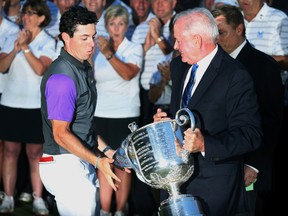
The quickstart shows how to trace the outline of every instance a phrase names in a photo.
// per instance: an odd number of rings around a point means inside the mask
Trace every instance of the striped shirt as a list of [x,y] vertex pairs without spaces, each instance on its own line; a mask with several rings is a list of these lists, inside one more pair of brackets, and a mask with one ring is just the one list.
[[270,7],[264,2],[264,5],[258,13],[254,19],[249,22],[245,19],[246,32],[246,36],[248,40],[251,44],[255,46],[255,48],[269,55],[275,55],[279,56],[288,55],[288,17],[285,13],[280,10]]
[[146,20],[147,21],[145,21],[137,26],[132,36],[131,41],[137,43],[144,44],[146,36],[149,30],[149,26],[148,23],[150,19],[154,18],[156,16],[151,12],[150,12]]
[[[155,44],[146,51],[144,58],[144,64],[141,72],[140,83],[143,88],[147,90],[151,87],[149,83],[153,74],[158,70],[157,66],[162,60],[165,56],[165,55],[157,44]],[[132,37],[132,42],[143,44],[144,44],[146,36],[149,30],[149,26],[148,21],[152,18],[150,13],[149,16],[146,21],[137,26]],[[162,34],[164,38],[168,41],[171,41],[169,27],[170,20],[163,26],[162,30]]]

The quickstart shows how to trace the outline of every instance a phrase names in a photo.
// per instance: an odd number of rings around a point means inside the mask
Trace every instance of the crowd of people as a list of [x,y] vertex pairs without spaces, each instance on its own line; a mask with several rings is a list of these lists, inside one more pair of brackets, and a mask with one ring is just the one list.
[[[276,155],[285,141],[288,110],[288,8],[284,1],[270,0],[83,0],[0,0],[0,179],[1,187],[0,214],[13,213],[15,208],[15,199],[26,202],[32,202],[32,211],[37,215],[57,214],[63,216],[83,215],[112,216],[156,216],[160,204],[167,196],[167,191],[152,188],[140,180],[132,169],[120,169],[113,165],[113,154],[130,133],[128,123],[135,122],[139,127],[175,117],[175,113],[181,108],[189,108],[196,116],[196,127],[194,131],[188,128],[184,133],[183,148],[192,154],[197,166],[191,178],[181,186],[181,192],[191,194],[199,200],[202,215],[211,216],[265,216],[276,204],[272,201],[279,189],[279,174],[275,168],[279,162]],[[28,176],[28,180],[22,188],[17,185]],[[54,202],[57,208],[51,209]]]

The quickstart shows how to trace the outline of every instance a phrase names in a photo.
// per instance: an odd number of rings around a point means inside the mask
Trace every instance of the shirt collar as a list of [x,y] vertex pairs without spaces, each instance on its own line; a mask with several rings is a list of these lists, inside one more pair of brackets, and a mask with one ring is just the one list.
[[62,47],[61,52],[60,56],[61,55],[62,56],[78,68],[82,70],[86,70],[91,67],[87,60],[84,61],[84,63],[82,63],[76,59],[76,58],[71,55]]
[[197,63],[199,67],[198,66],[198,71],[201,67],[201,70],[207,71],[206,70],[208,67],[210,63],[216,54],[218,50],[218,45],[217,45],[214,50],[198,62]]
[[241,45],[237,47],[234,51],[229,54],[229,55],[235,59],[236,59],[236,58],[239,54],[243,47],[246,45],[247,41],[246,38],[241,44]]
[[264,4],[260,10],[257,14],[252,21],[254,20],[258,21],[256,20],[263,20],[263,18],[267,17],[267,15],[269,11],[269,7],[266,2],[265,4],[264,2]]

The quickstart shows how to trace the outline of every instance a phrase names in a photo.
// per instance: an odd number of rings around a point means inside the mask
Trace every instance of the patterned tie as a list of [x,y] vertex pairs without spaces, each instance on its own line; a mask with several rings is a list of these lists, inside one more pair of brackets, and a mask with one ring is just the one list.
[[185,88],[182,98],[182,108],[186,108],[191,98],[192,89],[194,84],[195,74],[198,67],[197,63],[196,65],[195,63],[192,67],[192,68],[189,80]]

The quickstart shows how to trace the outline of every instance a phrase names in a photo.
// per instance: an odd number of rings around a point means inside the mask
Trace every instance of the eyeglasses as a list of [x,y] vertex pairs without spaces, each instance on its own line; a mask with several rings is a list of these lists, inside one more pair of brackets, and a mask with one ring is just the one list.
[[22,11],[21,14],[23,17],[26,13],[28,16],[32,16],[36,14],[37,16],[38,14],[38,12],[34,11]]

